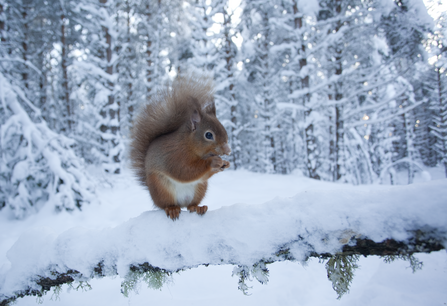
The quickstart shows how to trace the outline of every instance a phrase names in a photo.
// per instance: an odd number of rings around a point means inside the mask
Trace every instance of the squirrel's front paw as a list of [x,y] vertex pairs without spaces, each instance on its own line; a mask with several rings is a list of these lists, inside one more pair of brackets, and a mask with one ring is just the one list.
[[223,160],[223,164],[221,168],[222,171],[225,169],[230,167],[230,162],[225,160]]
[[221,171],[224,164],[224,161],[218,156],[212,156],[211,159],[211,168],[215,171]]

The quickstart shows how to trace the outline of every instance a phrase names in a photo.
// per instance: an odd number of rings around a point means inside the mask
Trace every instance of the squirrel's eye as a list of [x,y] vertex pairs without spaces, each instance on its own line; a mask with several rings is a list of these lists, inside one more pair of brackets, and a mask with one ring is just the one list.
[[213,139],[213,134],[210,132],[206,132],[205,134],[205,138],[211,140]]

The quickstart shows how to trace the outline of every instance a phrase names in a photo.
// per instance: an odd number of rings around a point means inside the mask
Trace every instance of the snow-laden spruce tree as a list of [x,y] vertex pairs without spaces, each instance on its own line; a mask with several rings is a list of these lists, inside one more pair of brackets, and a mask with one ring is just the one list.
[[[432,27],[432,19],[428,14],[422,1],[397,1],[388,14],[383,16],[381,25],[386,38],[389,51],[387,59],[391,71],[397,76],[394,82],[396,89],[396,93],[402,92],[401,96],[397,99],[395,107],[400,109],[392,112],[396,115],[391,122],[395,130],[393,134],[399,138],[394,141],[394,153],[393,162],[398,170],[405,169],[408,173],[408,183],[412,183],[415,172],[421,169],[421,151],[417,147],[425,144],[416,137],[424,137],[422,128],[429,120],[429,99],[418,91],[423,81],[418,78],[421,66],[425,57],[422,43],[425,33]],[[420,124],[422,119],[424,123]]]
[[247,123],[242,123],[246,126],[241,134],[241,144],[244,148],[243,159],[247,168],[251,170],[272,173],[278,172],[280,173],[287,172],[287,160],[283,157],[287,150],[286,146],[292,142],[288,138],[290,129],[281,127],[282,119],[278,104],[287,93],[284,89],[284,83],[281,79],[279,73],[283,59],[280,55],[283,51],[274,47],[284,42],[282,26],[274,22],[284,13],[276,2],[258,0],[260,1],[246,1],[242,12],[240,29],[243,40],[241,55],[244,65],[244,69],[241,75],[243,79],[239,84],[242,93],[241,97],[248,103],[241,107],[245,109]]
[[[415,124],[415,138],[414,143],[422,162],[425,166],[432,167],[436,166],[438,162],[438,154],[435,149],[436,137],[432,132],[432,128],[437,114],[436,107],[438,99],[435,89],[437,84],[437,72],[426,60],[417,63],[412,83],[414,90],[416,101],[424,101],[421,105],[416,107],[413,112],[414,112],[416,121]],[[413,81],[418,79],[418,82]]]
[[167,62],[164,58],[168,52],[172,33],[168,23],[170,13],[167,6],[158,1],[145,0],[115,1],[116,7],[116,52],[117,56],[115,63],[117,78],[114,91],[116,101],[120,108],[120,125],[124,144],[129,134],[135,113],[143,103],[151,98],[163,84],[166,78],[165,66]]
[[[307,157],[316,152],[314,133],[310,133],[311,128],[307,130],[310,136],[306,140],[305,131],[312,123],[306,122],[306,115],[309,119],[309,108],[306,104],[311,98],[308,92],[299,97],[292,96],[292,92],[297,89],[302,89],[302,92],[306,92],[308,88],[310,70],[307,61],[306,31],[310,29],[305,21],[309,17],[302,11],[303,6],[293,1],[275,2],[270,22],[269,61],[270,78],[272,97],[277,108],[276,121],[273,127],[274,145],[276,149],[276,159],[275,172],[286,174],[299,166],[305,173],[314,178],[320,178],[312,171],[308,171],[309,161]],[[308,2],[307,4],[315,5],[315,2]]]
[[175,1],[162,3],[160,0],[156,1],[150,0],[142,0],[136,4],[136,10],[138,15],[134,17],[138,20],[136,25],[138,36],[138,49],[140,53],[140,69],[145,70],[143,79],[145,80],[144,85],[146,89],[143,96],[148,100],[164,82],[167,78],[166,71],[169,61],[167,58],[168,52],[165,50],[170,50],[170,44],[172,39],[171,32],[173,36],[176,33],[170,25],[170,20],[175,19],[170,14],[170,7],[175,7],[179,4]]
[[75,142],[61,135],[69,132],[70,117],[69,104],[66,98],[67,78],[63,53],[68,51],[69,39],[64,36],[71,31],[66,18],[69,14],[71,2],[44,1],[40,2],[18,1],[4,1],[2,5],[2,21],[0,25],[1,36],[0,49],[0,166],[0,208],[10,209],[15,217],[20,218],[38,210],[47,202],[59,210],[71,210],[79,208],[92,199],[93,185],[84,174],[81,160],[74,153]]
[[[163,27],[162,26],[163,31],[166,31],[166,35],[164,39],[160,40],[161,45],[160,46],[160,55],[167,57],[163,59],[164,67],[171,77],[172,77],[190,70],[189,60],[194,56],[192,52],[194,41],[192,38],[192,32],[190,24],[191,15],[187,12],[194,9],[194,5],[188,2],[181,2],[177,0],[170,0],[170,4],[168,8],[165,8],[163,19],[161,20]],[[166,6],[162,6],[163,9]]]
[[228,1],[222,0],[216,0],[213,4],[216,9],[215,20],[220,27],[218,33],[213,34],[213,40],[217,46],[213,71],[214,77],[216,84],[216,92],[215,96],[217,111],[220,119],[227,131],[232,152],[231,157],[233,169],[239,169],[242,165],[240,158],[242,151],[241,143],[238,137],[243,128],[238,95],[238,91],[243,89],[237,87],[239,72],[237,67],[238,53],[238,49],[234,41],[239,33],[236,29],[237,24],[235,18],[236,11],[230,7]]
[[320,9],[314,33],[316,37],[313,56],[318,64],[317,74],[321,75],[320,85],[316,82],[310,85],[312,91],[326,92],[326,98],[321,101],[321,107],[327,111],[328,120],[331,125],[328,132],[330,171],[333,175],[332,180],[340,180],[358,184],[371,182],[371,169],[364,136],[354,129],[349,129],[347,125],[349,122],[362,120],[363,114],[358,109],[373,103],[368,92],[377,87],[378,74],[382,65],[380,56],[375,58],[377,47],[374,40],[379,16],[375,16],[371,13],[372,1],[355,1],[342,0],[338,1],[320,1]]
[[213,19],[220,7],[209,1],[201,0],[190,3],[190,6],[185,9],[185,13],[187,13],[188,25],[191,32],[191,55],[188,59],[188,67],[195,68],[204,71],[213,71],[217,60],[216,56],[217,48],[215,44],[212,40],[214,39],[214,33],[210,30],[214,23]]
[[10,209],[16,218],[22,218],[37,211],[44,205],[54,205],[56,210],[69,210],[80,209],[83,204],[90,202],[93,198],[94,186],[83,171],[82,161],[74,154],[73,147],[74,141],[50,130],[41,115],[39,110],[27,99],[25,93],[17,86],[11,83],[11,78],[1,72],[0,77],[0,171],[0,209]]
[[196,1],[186,4],[184,10],[188,23],[184,25],[184,29],[177,34],[183,35],[183,39],[189,39],[189,43],[182,47],[186,49],[181,55],[182,59],[186,60],[187,64],[183,64],[179,61],[181,67],[180,71],[196,70],[212,75],[215,81],[216,87],[215,101],[218,115],[228,134],[232,153],[231,159],[233,168],[236,169],[241,166],[242,162],[240,158],[241,147],[238,135],[241,130],[241,116],[237,109],[238,102],[236,88],[238,70],[236,64],[238,50],[233,38],[237,35],[236,26],[233,17],[235,13],[227,1],[221,0],[215,0],[211,1]]
[[324,160],[324,153],[327,147],[323,136],[327,129],[327,121],[318,109],[319,101],[323,98],[318,96],[318,92],[311,92],[310,85],[316,83],[320,83],[321,79],[317,72],[317,64],[313,55],[313,46],[315,45],[317,36],[312,34],[315,30],[316,14],[319,8],[319,1],[297,1],[293,0],[279,3],[275,7],[281,13],[275,20],[277,31],[282,34],[282,40],[272,48],[277,59],[279,70],[278,76],[281,81],[282,89],[285,94],[281,98],[279,105],[281,110],[282,128],[288,132],[286,142],[289,144],[285,152],[290,152],[288,156],[283,154],[283,160],[287,160],[285,172],[298,168],[309,177],[317,179],[324,178],[327,172],[327,164]]
[[[138,31],[138,27],[142,23],[146,16],[141,16],[140,12],[146,12],[146,5],[150,4],[139,1],[116,1],[116,25],[117,33],[115,50],[116,48],[117,57],[115,66],[117,77],[115,84],[115,99],[120,109],[120,130],[123,137],[128,137],[135,111],[139,104],[143,103],[146,99],[146,76],[148,68],[145,59],[147,54],[143,50],[143,44],[146,42],[138,38],[142,33]],[[156,6],[147,8],[147,10],[152,13],[156,12]]]
[[123,159],[124,147],[121,135],[121,115],[119,101],[115,96],[117,89],[115,85],[117,81],[116,64],[118,58],[115,49],[117,34],[115,26],[114,9],[114,1],[106,1],[86,0],[78,3],[75,10],[78,15],[77,21],[82,33],[81,39],[78,43],[78,52],[83,55],[74,63],[72,68],[74,82],[73,95],[78,102],[79,120],[75,134],[80,146],[80,152],[89,162],[102,165],[103,169],[109,173],[120,173]]
[[436,70],[438,85],[436,89],[438,93],[437,101],[435,100],[438,103],[433,103],[436,114],[434,117],[433,124],[431,128],[431,131],[436,138],[435,149],[439,156],[440,163],[444,165],[445,173],[446,178],[447,176],[447,80],[445,73],[447,64],[446,66],[444,63],[443,67],[437,67]]
[[430,110],[434,112],[430,122],[430,133],[435,137],[433,148],[437,154],[436,158],[439,163],[444,166],[446,178],[447,176],[447,12],[442,12],[435,22],[435,27],[433,33],[429,33],[426,42],[426,47],[428,52],[430,67],[427,73],[427,90],[430,97]]
[[[418,50],[417,58],[411,57],[416,63],[408,68],[405,76],[410,82],[413,87],[416,101],[422,101],[424,102],[413,110],[415,135],[414,144],[417,151],[423,164],[430,167],[437,166],[439,154],[436,148],[437,138],[433,128],[437,128],[436,119],[439,113],[439,87],[444,82],[442,72],[437,69],[439,64],[442,62],[442,57],[438,59],[438,55],[442,54],[442,43],[443,21],[442,14],[435,19],[436,14],[431,14],[435,18],[433,24],[429,17],[424,30],[420,29],[417,33],[424,38],[422,41],[425,49],[411,47]],[[437,1],[429,1],[425,3],[428,11],[432,10]],[[408,33],[404,37],[410,38],[415,35]],[[411,42],[405,42],[404,47],[408,48]],[[412,21],[412,25],[417,24]],[[441,72],[438,78],[438,72]]]
[[72,19],[72,9],[73,1],[14,1],[4,0],[3,27],[3,47],[9,56],[15,59],[9,71],[14,75],[15,80],[31,102],[40,109],[43,117],[47,122],[49,127],[58,133],[69,134],[74,123],[72,106],[69,96],[68,68],[70,64],[69,50],[77,36]]
[[118,174],[121,172],[121,164],[123,156],[124,147],[121,136],[121,115],[119,102],[115,97],[115,84],[117,80],[116,65],[116,53],[114,52],[116,44],[117,32],[114,26],[114,1],[100,0],[100,5],[95,15],[98,17],[96,25],[101,27],[100,35],[102,36],[99,40],[100,44],[96,45],[96,57],[101,61],[98,66],[106,73],[98,84],[97,82],[99,92],[95,98],[100,107],[99,112],[101,118],[98,122],[96,127],[101,131],[101,144],[106,148],[102,152],[104,156],[103,167],[106,172]]
[[[309,93],[320,95],[318,103],[311,108],[324,116],[329,124],[328,130],[322,135],[328,143],[329,150],[325,152],[327,158],[320,157],[320,160],[328,160],[330,165],[329,172],[333,174],[332,180],[340,180],[357,184],[374,182],[379,176],[384,168],[388,169],[395,160],[384,161],[392,156],[392,143],[389,138],[396,134],[390,128],[381,130],[371,124],[390,125],[392,120],[410,111],[419,102],[414,100],[412,85],[400,77],[400,71],[396,66],[399,56],[388,48],[390,41],[385,30],[387,25],[383,21],[391,14],[405,14],[401,19],[410,20],[414,11],[397,12],[398,5],[390,2],[338,0],[340,1],[319,1],[320,8],[317,21],[313,25],[309,34],[308,57],[317,64],[310,74],[314,77],[309,79]],[[414,147],[409,136],[407,139],[404,135],[410,135],[412,129],[406,129],[404,134],[398,138]],[[292,95],[298,97],[303,97],[304,92],[297,87]],[[413,40],[414,49],[421,45],[421,41]],[[396,99],[408,101],[405,105],[396,101]],[[413,155],[411,155],[408,164],[413,164]],[[372,156],[377,153],[383,156]],[[407,121],[411,121],[407,113]],[[417,28],[418,24],[411,29]]]

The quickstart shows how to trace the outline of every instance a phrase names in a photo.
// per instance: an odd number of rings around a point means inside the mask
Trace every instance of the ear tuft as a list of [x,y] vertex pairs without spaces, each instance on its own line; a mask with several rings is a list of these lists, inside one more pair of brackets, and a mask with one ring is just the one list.
[[194,110],[192,114],[190,119],[191,121],[191,130],[194,131],[197,129],[197,125],[201,120],[199,113],[197,110]]
[[210,101],[203,105],[202,109],[208,114],[214,115],[215,117],[216,113],[216,109],[214,100]]

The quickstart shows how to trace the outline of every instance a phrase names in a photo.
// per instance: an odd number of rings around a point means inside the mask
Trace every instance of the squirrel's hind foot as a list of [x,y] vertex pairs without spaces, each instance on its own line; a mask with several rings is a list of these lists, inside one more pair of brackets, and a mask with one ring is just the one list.
[[192,212],[196,212],[200,215],[204,215],[207,212],[208,208],[207,206],[206,206],[191,205],[186,208],[192,213]]
[[181,212],[181,208],[178,206],[169,206],[164,209],[167,216],[168,217],[172,219],[174,221],[179,218],[180,212]]

